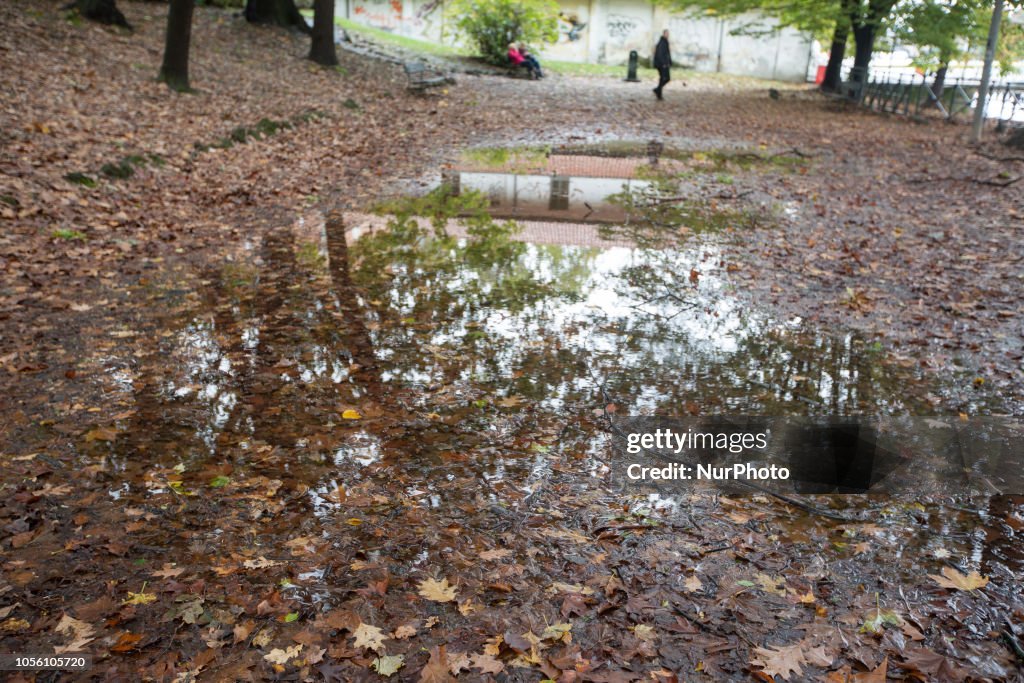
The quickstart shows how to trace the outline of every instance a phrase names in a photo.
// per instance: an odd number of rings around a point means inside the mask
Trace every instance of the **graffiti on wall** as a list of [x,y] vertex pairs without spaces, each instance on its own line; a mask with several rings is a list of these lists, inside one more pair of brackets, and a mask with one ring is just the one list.
[[393,30],[401,24],[402,14],[402,0],[360,0],[352,7],[358,21],[376,27],[389,30]]
[[444,0],[430,0],[420,6],[417,11],[415,16],[419,19],[424,19],[431,16],[442,4]]
[[637,32],[641,25],[638,19],[624,15],[614,14],[609,14],[607,21],[607,33],[612,42],[620,44],[624,43],[628,40],[630,36]]
[[580,22],[578,14],[572,14],[568,15],[563,12],[559,12],[558,20],[560,41],[569,42],[579,41],[587,24],[586,22]]

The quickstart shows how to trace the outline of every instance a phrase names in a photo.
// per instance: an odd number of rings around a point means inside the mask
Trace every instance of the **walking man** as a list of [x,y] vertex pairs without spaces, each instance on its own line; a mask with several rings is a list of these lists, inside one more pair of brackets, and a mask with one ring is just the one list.
[[672,63],[668,37],[670,32],[666,29],[663,33],[655,49],[653,65],[659,72],[659,81],[657,86],[653,90],[658,100],[663,100],[663,88],[670,80],[670,70]]

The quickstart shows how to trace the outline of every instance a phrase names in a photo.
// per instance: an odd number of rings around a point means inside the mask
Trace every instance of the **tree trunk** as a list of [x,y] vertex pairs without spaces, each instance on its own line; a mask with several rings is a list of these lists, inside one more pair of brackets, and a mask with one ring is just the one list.
[[334,18],[335,4],[334,0],[314,0],[314,23],[312,31],[312,39],[309,59],[324,66],[334,66],[338,64],[334,40]]
[[855,54],[854,69],[860,69],[866,73],[869,66],[873,52],[874,42],[877,30],[877,26],[872,23],[868,23],[854,26],[853,30],[855,41]]
[[166,36],[164,56],[158,79],[166,83],[171,89],[181,92],[190,90],[188,68],[192,18],[194,4],[194,0],[170,0]]
[[821,89],[826,92],[838,92],[841,86],[841,71],[849,33],[849,26],[844,23],[837,23],[832,40],[830,52]]
[[932,85],[931,90],[935,97],[940,100],[943,96],[944,92],[944,84],[948,69],[948,61],[943,61],[937,71]]
[[75,9],[85,18],[105,24],[116,25],[131,28],[122,12],[117,8],[115,0],[75,0],[70,4],[65,9]]
[[310,34],[311,30],[297,8],[293,0],[247,0],[245,16],[249,23],[273,25],[285,27],[293,27],[306,34]]

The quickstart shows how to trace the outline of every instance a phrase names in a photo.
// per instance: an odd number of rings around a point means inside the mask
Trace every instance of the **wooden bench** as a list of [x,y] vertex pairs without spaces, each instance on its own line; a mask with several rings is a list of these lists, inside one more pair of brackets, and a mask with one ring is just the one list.
[[412,91],[422,93],[433,87],[438,87],[455,83],[454,79],[434,68],[428,66],[422,62],[408,62],[404,64],[404,68],[408,81],[408,89]]
[[522,65],[516,65],[509,63],[506,75],[511,78],[533,80],[535,79],[531,71]]

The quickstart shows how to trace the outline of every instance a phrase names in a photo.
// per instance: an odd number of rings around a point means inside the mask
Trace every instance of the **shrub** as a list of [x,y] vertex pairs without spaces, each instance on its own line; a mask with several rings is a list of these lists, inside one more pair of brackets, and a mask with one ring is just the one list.
[[498,65],[506,65],[508,46],[510,42],[533,44],[556,41],[558,37],[558,4],[553,0],[455,0],[448,10],[455,19],[457,29],[462,36],[470,42],[487,62]]

